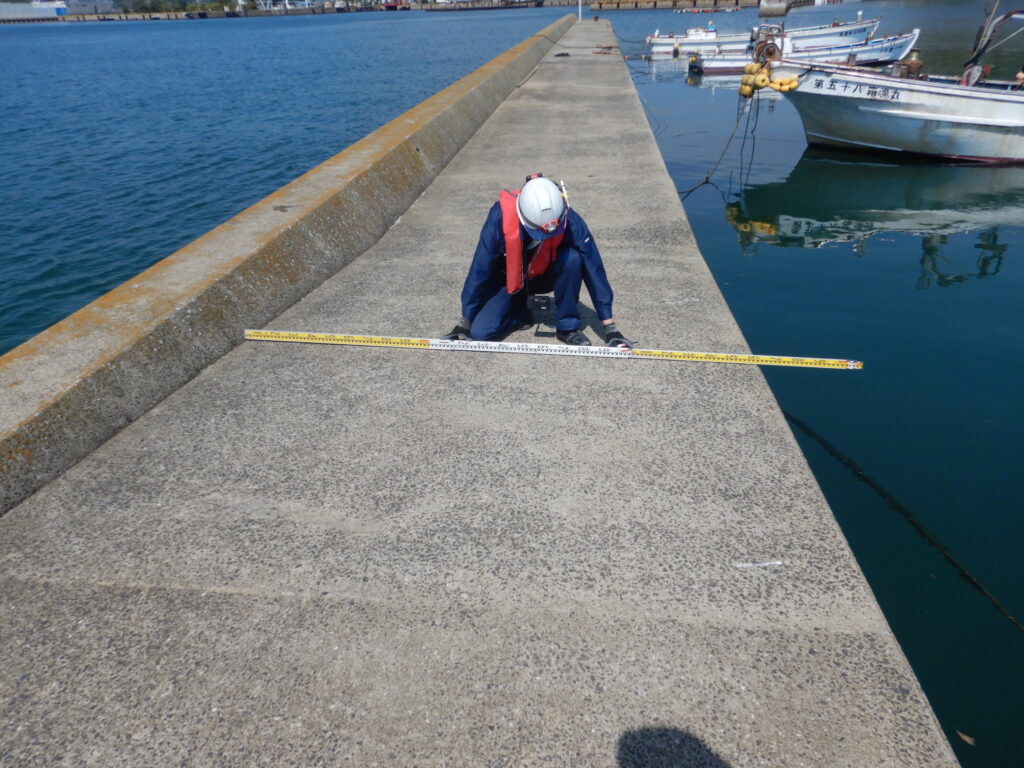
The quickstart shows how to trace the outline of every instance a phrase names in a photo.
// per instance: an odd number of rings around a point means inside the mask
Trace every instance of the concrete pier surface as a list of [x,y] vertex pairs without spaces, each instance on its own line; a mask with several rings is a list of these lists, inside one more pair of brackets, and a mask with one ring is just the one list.
[[[182,766],[954,766],[952,751],[850,552],[759,369],[745,366],[477,354],[245,342],[0,518],[0,766]],[[701,256],[627,73],[606,20],[573,25],[376,244],[267,325],[274,329],[425,337],[447,332],[459,315],[458,293],[485,214],[502,187],[515,187],[531,171],[565,179],[572,200],[597,237],[616,295],[618,325],[648,348],[749,351]],[[804,371],[822,382],[854,372]],[[531,330],[513,340],[556,342]],[[810,354],[817,350],[756,350],[761,353]]]

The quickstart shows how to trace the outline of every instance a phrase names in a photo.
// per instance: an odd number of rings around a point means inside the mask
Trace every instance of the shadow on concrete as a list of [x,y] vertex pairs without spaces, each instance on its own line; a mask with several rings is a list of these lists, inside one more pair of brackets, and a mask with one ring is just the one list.
[[[541,337],[538,341],[542,344],[546,337],[555,338],[556,305],[553,296],[549,294],[538,294],[530,296],[530,305],[536,324],[533,330],[533,336]],[[591,340],[598,344],[603,343],[604,333],[603,326],[594,309],[580,301],[578,307],[583,325],[582,328],[585,332],[589,329],[596,338]]]
[[619,768],[730,768],[729,764],[717,755],[698,738],[687,732],[673,728],[654,727],[629,731],[623,734],[618,742],[617,759]]

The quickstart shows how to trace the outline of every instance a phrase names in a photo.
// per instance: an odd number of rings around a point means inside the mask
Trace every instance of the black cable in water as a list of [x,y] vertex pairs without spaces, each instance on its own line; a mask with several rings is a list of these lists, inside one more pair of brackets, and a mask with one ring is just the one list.
[[[742,119],[744,111],[738,108],[736,121],[721,153],[711,169],[707,173],[703,181],[688,189],[678,193],[683,201],[694,191],[704,185],[711,183],[711,178],[724,158]],[[743,145],[741,145],[741,161],[742,159],[742,154],[748,132],[752,134],[752,130],[756,130],[757,123],[756,114],[754,127],[751,131],[749,128],[750,122],[750,109],[746,110],[747,118],[747,126],[745,129]],[[744,97],[740,97],[740,103],[742,106]],[[756,102],[751,104],[756,107]]]
[[681,200],[685,200],[692,192],[704,185],[711,183],[711,177],[722,161],[732,141],[741,119],[741,115],[738,114],[736,122],[728,138],[718,159],[707,173],[704,180],[689,189],[679,193]]
[[[739,152],[740,158],[739,175],[741,188],[748,186],[753,163],[756,146],[756,137],[757,119],[759,115],[759,108],[758,95],[756,94],[750,98],[750,108],[746,111],[747,119],[743,138]],[[745,160],[746,149],[748,137],[750,141],[750,148],[749,161]],[[754,126],[750,126],[752,114],[754,119]]]
[[1001,613],[1019,630],[1024,631],[1024,625],[1014,617],[992,593],[958,561],[947,547],[918,520],[913,513],[882,486],[879,482],[869,475],[853,460],[841,452],[805,422],[783,410],[784,416],[795,426],[821,446],[827,453],[853,472],[856,478],[864,483],[878,494],[886,504],[900,514],[917,532],[925,541],[939,551],[945,560],[955,568],[961,577],[988,599],[997,610]]

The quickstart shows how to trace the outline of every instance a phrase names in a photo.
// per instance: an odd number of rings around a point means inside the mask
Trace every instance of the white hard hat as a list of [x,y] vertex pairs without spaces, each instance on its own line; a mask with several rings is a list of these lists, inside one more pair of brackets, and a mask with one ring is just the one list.
[[564,230],[567,207],[563,190],[553,181],[538,174],[528,178],[517,198],[517,210],[520,221],[532,237],[539,239],[550,237]]

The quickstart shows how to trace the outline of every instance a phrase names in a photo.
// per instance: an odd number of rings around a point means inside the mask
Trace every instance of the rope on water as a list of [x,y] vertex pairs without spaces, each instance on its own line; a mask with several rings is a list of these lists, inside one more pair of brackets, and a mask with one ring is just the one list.
[[989,600],[996,609],[1020,631],[1024,631],[1024,625],[963,565],[959,562],[948,548],[918,520],[916,516],[877,481],[863,470],[855,461],[841,452],[805,422],[783,410],[784,416],[797,428],[820,445],[826,452],[850,470],[856,478],[876,492],[888,506],[900,514],[926,542],[939,551],[945,560],[956,569],[960,576]]
[[[679,193],[681,200],[685,200],[690,194],[706,184],[710,184],[712,176],[718,168],[725,156],[733,139],[741,121],[743,113],[738,108],[737,113],[736,121],[732,129],[723,149],[718,158],[712,167],[707,173],[701,182],[686,190]],[[748,110],[747,117],[749,126],[750,115]]]

